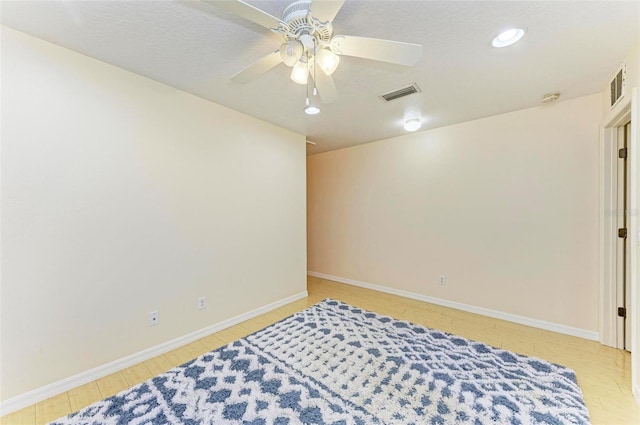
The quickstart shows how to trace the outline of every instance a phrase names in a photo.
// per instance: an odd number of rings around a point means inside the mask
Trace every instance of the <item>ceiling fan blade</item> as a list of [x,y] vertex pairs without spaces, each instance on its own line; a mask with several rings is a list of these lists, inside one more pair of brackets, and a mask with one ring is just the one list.
[[334,102],[338,99],[338,94],[332,76],[327,76],[324,72],[320,70],[319,72],[315,72],[311,73],[312,78],[315,77],[314,79],[318,93],[324,104],[329,104]]
[[231,80],[238,83],[245,83],[265,73],[282,62],[282,60],[279,49],[267,55],[243,69],[230,78]]
[[322,22],[333,21],[333,20],[344,4],[345,0],[312,0],[310,7],[311,15]]
[[337,54],[357,57],[380,61],[409,66],[414,65],[418,62],[422,54],[422,45],[381,39],[354,36],[344,35],[337,35],[332,38],[330,46],[331,50]]
[[278,28],[283,22],[279,19],[255,7],[240,0],[202,0],[215,6],[220,7],[230,12],[264,27],[270,29]]

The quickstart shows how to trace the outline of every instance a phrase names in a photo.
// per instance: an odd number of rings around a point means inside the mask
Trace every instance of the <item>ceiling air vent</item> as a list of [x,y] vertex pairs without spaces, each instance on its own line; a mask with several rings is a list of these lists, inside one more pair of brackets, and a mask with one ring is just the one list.
[[378,96],[386,102],[389,102],[393,100],[413,94],[421,92],[421,90],[415,82],[414,84],[407,86],[397,90],[383,94]]
[[626,64],[623,64],[619,69],[615,76],[610,83],[610,104],[612,108],[618,103],[623,96],[625,91],[626,81]]

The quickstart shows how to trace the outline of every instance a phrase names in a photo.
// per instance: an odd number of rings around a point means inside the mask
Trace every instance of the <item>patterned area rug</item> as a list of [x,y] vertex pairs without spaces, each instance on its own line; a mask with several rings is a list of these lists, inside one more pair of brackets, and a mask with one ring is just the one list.
[[236,341],[53,423],[61,424],[218,424],[225,423],[262,425],[311,424],[589,424],[589,417],[574,372],[564,367],[488,346],[484,344],[356,308],[338,301],[327,300],[240,340]]

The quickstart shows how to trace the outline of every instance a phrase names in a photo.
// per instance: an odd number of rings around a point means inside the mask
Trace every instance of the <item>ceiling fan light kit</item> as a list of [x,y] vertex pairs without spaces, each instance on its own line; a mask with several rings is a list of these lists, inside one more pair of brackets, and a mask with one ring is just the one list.
[[[335,72],[340,62],[340,55],[356,57],[408,66],[416,64],[422,55],[422,46],[418,44],[347,35],[333,35],[333,21],[346,0],[299,0],[292,3],[284,9],[281,20],[256,7],[239,0],[226,1],[211,1],[211,3],[283,36],[284,40],[279,49],[262,58],[240,71],[231,78],[234,82],[245,83],[261,75],[281,63],[293,68],[290,77],[295,83],[307,85],[310,73],[322,102],[328,104],[336,100],[337,92],[331,75]],[[320,69],[319,73],[315,70],[316,66]]]

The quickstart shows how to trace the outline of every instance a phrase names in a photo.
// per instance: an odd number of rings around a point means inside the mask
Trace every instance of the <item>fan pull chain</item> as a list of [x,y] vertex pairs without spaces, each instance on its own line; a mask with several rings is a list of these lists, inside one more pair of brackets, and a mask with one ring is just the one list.
[[314,55],[313,70],[314,74],[313,79],[314,82],[313,93],[314,96],[317,96],[317,85],[316,81],[317,73],[316,68],[317,70],[317,63],[316,54],[317,50],[316,39],[314,36]]
[[[309,83],[307,78],[306,91],[306,105],[304,106],[309,106]],[[307,58],[307,66],[308,68],[309,60],[309,54],[307,50],[306,54]],[[308,69],[307,72],[309,72]]]

